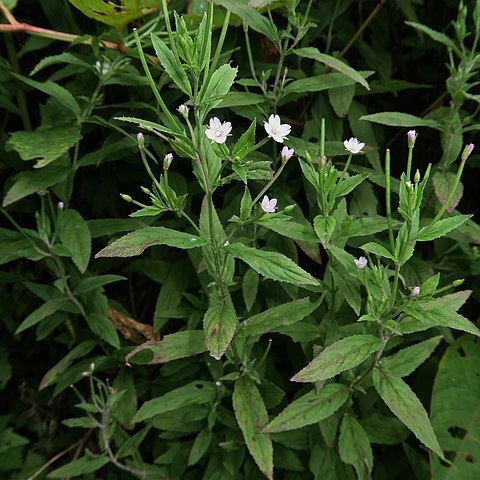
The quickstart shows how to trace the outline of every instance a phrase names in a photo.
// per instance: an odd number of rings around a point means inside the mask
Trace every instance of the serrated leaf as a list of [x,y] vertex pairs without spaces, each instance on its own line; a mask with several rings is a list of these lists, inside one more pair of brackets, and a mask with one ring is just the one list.
[[67,302],[69,298],[63,297],[58,297],[49,300],[42,305],[25,318],[24,320],[16,330],[14,334],[18,334],[31,327],[35,325],[46,318],[52,315],[63,307]]
[[424,126],[439,130],[441,129],[441,124],[434,120],[417,117],[413,115],[400,112],[384,112],[380,113],[361,116],[359,120],[362,120],[389,126],[404,127],[417,127]]
[[354,82],[349,78],[340,73],[333,73],[323,74],[297,80],[295,80],[287,85],[283,91],[284,95],[291,94],[317,92],[351,86]]
[[233,407],[238,424],[242,432],[245,442],[250,453],[261,471],[268,479],[273,480],[273,450],[272,441],[269,434],[262,431],[268,422],[268,415],[262,398],[255,384],[248,377],[244,376],[235,382],[233,397]]
[[358,480],[370,480],[373,466],[373,454],[368,437],[361,425],[352,415],[345,415],[340,426],[339,441],[339,454],[342,461],[353,466],[357,474]]
[[236,143],[232,151],[232,158],[238,157],[239,160],[242,160],[252,148],[255,142],[256,119],[254,119],[249,127],[242,135]]
[[33,76],[41,70],[48,66],[59,64],[70,64],[80,66],[86,69],[92,68],[92,65],[79,58],[78,57],[67,52],[56,55],[51,55],[44,58],[38,62],[34,69],[30,72],[29,76]]
[[218,391],[213,382],[208,382],[196,381],[172,390],[161,396],[152,399],[144,403],[134,417],[132,421],[136,423],[147,420],[155,416],[180,409],[180,408],[214,402]]
[[395,257],[391,254],[389,250],[383,246],[377,243],[373,242],[369,242],[359,247],[362,249],[367,252],[372,253],[379,256],[390,259],[394,261]]
[[403,442],[409,434],[408,429],[396,417],[374,414],[369,417],[359,420],[368,437],[371,444],[372,443],[383,445],[393,445]]
[[410,429],[421,442],[439,456],[443,458],[443,454],[427,414],[422,404],[410,387],[400,378],[391,374],[385,370],[375,368],[373,371],[373,380],[375,388],[383,400],[394,414]]
[[316,279],[302,269],[287,257],[279,253],[256,249],[239,243],[235,243],[225,247],[224,250],[235,257],[243,261],[260,274],[270,279],[301,286],[308,285],[318,285],[319,283]]
[[352,368],[360,364],[364,361],[373,353],[379,350],[382,345],[382,341],[378,338],[372,335],[354,335],[338,341],[327,347],[303,369],[290,379],[291,381],[300,382],[315,382],[329,379],[342,372]]
[[108,284],[128,279],[127,278],[119,275],[108,274],[106,275],[101,275],[93,276],[89,278],[82,279],[77,286],[74,291],[75,294],[78,295],[84,294],[92,290],[94,290]]
[[424,361],[428,359],[443,338],[442,336],[436,336],[408,347],[402,349],[393,355],[382,358],[382,366],[388,369],[391,374],[400,377],[408,376],[420,366]]
[[205,84],[199,95],[199,101],[201,105],[206,107],[205,114],[222,102],[225,96],[229,91],[233,84],[237,73],[237,68],[234,68],[229,65],[225,64],[219,67],[212,75],[208,83]]
[[304,48],[294,50],[294,53],[300,57],[313,59],[323,64],[332,69],[336,70],[357,83],[359,83],[368,90],[371,90],[368,84],[361,74],[341,60],[337,58],[320,52],[317,48],[311,47],[306,47]]
[[146,227],[130,233],[113,242],[95,255],[95,258],[106,257],[128,257],[140,255],[146,248],[156,245],[166,245],[179,248],[186,249],[201,247],[205,245],[205,241],[199,237],[194,235],[162,227]]
[[230,295],[227,295],[223,298],[214,298],[209,308],[205,314],[203,321],[205,337],[205,343],[211,354],[216,360],[220,359],[230,344],[238,324],[238,320]]
[[117,349],[120,348],[120,341],[116,330],[113,324],[107,316],[99,313],[92,313],[86,316],[86,321],[91,331],[97,335],[103,340]]
[[157,36],[153,33],[151,33],[151,41],[161,65],[165,70],[177,87],[181,89],[184,93],[190,97],[192,95],[191,86],[187,76],[181,64],[177,60],[169,47]]
[[432,458],[431,469],[432,478],[436,480],[473,480],[480,477],[480,445],[478,441],[478,433],[480,429],[480,346],[477,339],[466,335],[461,337],[449,346],[439,365],[433,388],[431,407],[431,416],[432,424],[437,433],[439,442],[443,449],[449,453],[448,458],[451,463],[447,464],[441,463],[438,458]]
[[291,325],[298,322],[315,311],[320,304],[320,301],[314,302],[310,302],[309,298],[306,297],[301,299],[279,305],[266,310],[247,319],[244,324],[245,332],[247,336],[256,336],[271,332],[277,328],[284,325]]
[[67,209],[59,212],[57,223],[62,244],[69,252],[73,261],[82,274],[87,268],[90,259],[91,251],[91,236],[87,223],[77,211],[72,209]]
[[163,336],[161,340],[151,340],[140,345],[126,355],[125,360],[127,363],[138,353],[146,350],[152,353],[153,357],[147,364],[158,364],[192,356],[205,352],[207,348],[205,344],[205,336],[203,330],[186,330]]
[[48,474],[48,478],[59,479],[61,478],[78,477],[82,475],[95,472],[107,464],[109,461],[108,457],[104,456],[95,457],[90,455],[82,457],[76,460],[74,460],[63,466],[54,470]]
[[452,39],[451,39],[446,35],[442,33],[432,29],[429,27],[420,23],[409,21],[404,22],[410,26],[421,32],[426,34],[435,41],[441,43],[446,46],[457,52],[458,52],[458,48]]
[[[71,149],[81,138],[80,127],[76,125],[65,124],[46,128],[42,127],[34,131],[21,131],[12,133],[8,143],[20,156],[25,161],[36,160],[35,168],[43,168],[59,158]],[[52,183],[49,179],[47,183]]]
[[83,357],[89,353],[95,346],[95,341],[91,340],[80,343],[74,349],[69,352],[54,366],[44,375],[41,381],[39,387],[39,391],[55,383],[59,375],[64,371],[76,360]]
[[349,397],[349,390],[345,385],[339,384],[330,384],[323,387],[319,394],[314,390],[293,401],[277,416],[265,427],[264,431],[271,433],[298,429],[318,422],[329,417],[343,405]]
[[16,177],[15,181],[6,194],[3,200],[2,206],[5,207],[13,203],[39,191],[47,189],[63,181],[71,171],[69,167],[56,165],[51,165],[40,170],[20,172]]
[[252,269],[248,269],[243,278],[242,283],[242,292],[244,301],[248,312],[250,311],[255,302],[258,290],[259,279],[259,275],[256,271]]
[[[436,172],[432,178],[436,196],[442,206],[445,204],[454,186],[456,179],[456,174],[449,172]],[[464,189],[461,181],[460,180],[452,198],[447,208],[447,212],[450,214],[456,208],[462,197]]]
[[417,241],[430,241],[444,236],[459,227],[467,221],[472,215],[458,215],[456,216],[436,221],[434,225],[429,225],[421,229],[418,234]]

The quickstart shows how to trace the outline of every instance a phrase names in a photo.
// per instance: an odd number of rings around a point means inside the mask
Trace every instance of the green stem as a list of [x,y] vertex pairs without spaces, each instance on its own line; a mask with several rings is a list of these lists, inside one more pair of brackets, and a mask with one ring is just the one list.
[[385,194],[386,206],[386,210],[388,226],[389,239],[390,243],[391,253],[394,254],[395,250],[395,245],[394,241],[392,221],[391,206],[391,194],[390,171],[390,151],[388,148],[386,151],[385,166],[386,187]]
[[411,173],[412,162],[413,154],[413,147],[409,147],[408,151],[407,170],[406,174],[407,180],[408,181],[410,181]]
[[339,181],[341,181],[344,179],[345,175],[347,172],[352,159],[352,154],[350,154],[345,165],[343,170],[342,171]]
[[400,270],[400,266],[397,262],[395,265],[394,281],[392,294],[391,301],[391,305],[392,309],[395,304],[396,297],[398,288],[398,283]]
[[[320,146],[320,155],[322,159],[325,155],[325,118],[322,118],[321,121],[321,127]],[[318,165],[321,165],[321,161],[320,164]]]
[[181,63],[179,57],[176,45],[175,39],[174,39],[170,21],[168,9],[166,0],[162,0],[162,8],[165,20],[165,23],[167,30],[170,42],[170,46],[177,62],[179,64]]
[[226,14],[220,35],[219,39],[211,65],[211,71],[214,72],[218,63],[221,53],[228,28],[230,16],[230,12],[231,11],[227,10]]

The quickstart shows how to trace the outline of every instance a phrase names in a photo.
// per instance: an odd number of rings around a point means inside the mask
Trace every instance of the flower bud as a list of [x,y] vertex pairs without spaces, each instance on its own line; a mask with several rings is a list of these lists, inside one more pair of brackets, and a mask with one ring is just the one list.
[[413,148],[416,140],[417,134],[415,130],[410,130],[407,132],[408,146],[409,148]]
[[189,109],[186,105],[182,104],[177,109],[178,112],[185,118],[187,118],[189,113]]
[[152,195],[151,191],[147,188],[143,186],[141,186],[141,190],[146,194],[148,195]]
[[411,181],[406,181],[405,184],[408,190],[410,190],[412,186],[412,185]]
[[63,210],[64,208],[64,202],[60,201],[59,201],[57,205],[57,206],[59,210]]
[[171,153],[169,153],[165,155],[163,164],[164,170],[168,170],[171,164],[173,159],[173,154]]
[[294,204],[286,206],[283,210],[284,213],[288,213],[292,211],[296,206],[297,205]]
[[124,194],[120,194],[121,198],[125,201],[128,202],[132,202],[132,197],[130,195]]
[[144,138],[143,133],[139,132],[138,134],[137,132],[137,140],[140,151],[144,149]]
[[413,297],[419,295],[420,291],[420,287],[419,286],[415,286],[412,290],[411,294]]
[[419,183],[421,178],[419,170],[417,168],[417,170],[414,176],[414,181],[415,183]]
[[453,280],[452,285],[455,287],[457,287],[463,284],[464,283],[464,279],[458,279],[454,281]]
[[461,161],[464,162],[469,157],[472,152],[474,148],[474,144],[472,142],[471,144],[467,144],[464,149],[461,156]]
[[326,155],[322,156],[321,160],[321,164],[322,168],[324,167],[327,161],[327,157],[325,156]]

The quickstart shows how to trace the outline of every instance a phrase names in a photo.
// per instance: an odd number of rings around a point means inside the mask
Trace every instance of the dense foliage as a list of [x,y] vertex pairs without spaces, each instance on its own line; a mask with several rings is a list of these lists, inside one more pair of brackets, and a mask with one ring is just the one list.
[[167,0],[3,0],[0,4],[0,105],[4,113],[0,133],[3,223],[0,232],[0,360],[0,478],[25,479],[50,478],[269,479],[480,479],[480,352],[478,318],[480,260],[476,192],[479,156],[473,146],[480,106],[478,91],[480,20],[480,1],[352,0]]

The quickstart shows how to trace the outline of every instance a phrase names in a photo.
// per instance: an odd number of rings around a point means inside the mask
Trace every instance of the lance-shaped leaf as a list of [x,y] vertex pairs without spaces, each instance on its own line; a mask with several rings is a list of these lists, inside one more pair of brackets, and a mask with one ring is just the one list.
[[315,382],[329,379],[342,372],[358,365],[364,361],[374,352],[378,351],[382,345],[382,341],[377,337],[370,335],[354,335],[336,342],[327,347],[304,368],[290,380],[300,382]]
[[431,419],[441,445],[449,453],[450,464],[442,464],[437,457],[432,459],[431,470],[434,480],[463,480],[480,478],[480,443],[478,437],[480,430],[480,348],[478,340],[466,334],[450,345],[440,363],[433,389],[431,405]]
[[289,258],[279,253],[261,250],[246,246],[240,243],[237,243],[224,247],[224,250],[243,261],[260,274],[270,279],[301,286],[306,285],[319,285],[318,281],[308,273],[301,268]]
[[436,222],[432,225],[429,225],[421,229],[418,234],[417,241],[430,241],[434,239],[442,237],[459,227],[467,221],[472,215],[458,215],[453,217],[443,219]]
[[221,103],[225,96],[229,91],[234,82],[237,72],[237,68],[234,68],[229,65],[224,64],[215,71],[208,82],[201,91],[199,95],[200,104],[208,107],[206,113]]
[[416,127],[423,126],[441,130],[441,124],[434,120],[421,118],[410,114],[398,112],[382,112],[363,116],[359,119],[384,125],[400,127]]
[[245,332],[247,336],[254,336],[275,331],[276,328],[285,325],[291,325],[303,319],[317,309],[322,301],[312,302],[311,303],[308,297],[279,305],[266,310],[249,318],[245,322]]
[[161,396],[148,401],[144,403],[133,418],[133,422],[138,422],[143,421],[158,415],[177,410],[184,407],[209,403],[213,402],[216,397],[217,389],[213,382],[208,382],[196,381],[172,390]]
[[197,248],[205,245],[205,241],[198,236],[162,227],[147,227],[135,231],[120,238],[109,245],[96,254],[95,258],[106,257],[128,257],[140,255],[147,248],[156,245],[166,245],[184,249]]
[[298,429],[318,422],[329,417],[343,405],[349,396],[349,390],[344,384],[331,384],[326,386],[318,393],[314,390],[299,398],[286,407],[278,416],[265,427],[264,431],[272,433]]
[[192,356],[206,351],[204,331],[198,330],[187,330],[178,332],[165,336],[160,340],[151,340],[142,344],[135,348],[124,358],[128,364],[132,358],[140,352],[149,351],[154,356],[148,362],[148,364],[158,364]]
[[261,471],[269,480],[273,479],[273,450],[272,441],[269,434],[262,431],[262,430],[268,422],[268,415],[262,398],[255,384],[247,377],[241,377],[235,384],[233,395],[233,407],[238,424],[243,434],[247,448]]
[[352,465],[355,469],[359,480],[367,480],[371,479],[371,474],[373,466],[373,455],[369,440],[367,435],[360,423],[352,415],[346,415],[343,419],[340,427],[339,442],[339,452],[341,460],[345,463]]
[[[455,184],[456,178],[456,174],[452,172],[436,172],[432,178],[436,197],[443,206],[448,198]],[[452,198],[447,208],[447,212],[450,214],[456,208],[462,197],[464,189],[462,182],[459,182]]]
[[91,254],[91,237],[88,224],[76,210],[70,209],[59,212],[58,219],[58,227],[60,234],[60,239],[62,243],[68,250],[74,263],[83,274],[87,268]]
[[398,419],[402,421],[415,435],[422,443],[438,455],[443,458],[443,454],[427,414],[423,406],[418,398],[408,385],[399,377],[390,374],[387,370],[375,368],[373,372],[373,380],[375,388],[383,400]]
[[234,335],[238,322],[237,317],[230,295],[227,295],[223,298],[217,298],[213,299],[211,304],[204,317],[204,321],[205,343],[211,354],[215,359],[220,359],[228,347]]
[[108,457],[104,456],[89,456],[87,455],[56,469],[49,473],[48,478],[58,479],[63,478],[77,477],[97,471],[110,461]]

